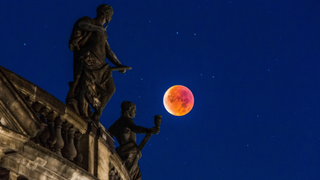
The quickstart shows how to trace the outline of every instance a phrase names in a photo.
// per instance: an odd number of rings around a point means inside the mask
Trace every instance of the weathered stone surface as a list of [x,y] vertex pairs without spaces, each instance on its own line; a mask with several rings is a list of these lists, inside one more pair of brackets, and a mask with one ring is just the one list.
[[60,114],[63,114],[65,110],[65,105],[60,101],[56,98],[42,89],[38,87],[29,81],[6,69],[0,66],[0,69],[8,80],[20,91],[29,96],[30,96],[33,101],[38,101],[42,102],[44,106],[48,106],[50,107],[56,112]]
[[10,172],[9,176],[10,174],[9,180],[21,180],[23,178],[20,178],[18,179],[19,176],[20,175],[12,171],[10,171]]
[[0,99],[3,103],[7,109],[17,121],[19,124],[23,129],[29,136],[33,137],[38,133],[40,125],[39,119],[31,112],[28,106],[25,102],[19,95],[14,88],[7,80],[4,76],[2,72],[0,72]]
[[55,151],[58,155],[62,156],[61,151],[61,149],[64,147],[64,143],[61,132],[62,134],[61,128],[62,130],[62,124],[63,122],[59,116],[55,121],[55,129],[56,139],[56,143],[54,145],[54,153]]
[[117,153],[114,153],[110,155],[110,162],[114,167],[119,174],[122,179],[125,180],[130,180],[130,178],[127,170],[125,166],[123,165],[122,164],[121,158],[119,157]]
[[1,66],[0,65],[0,69],[8,80],[16,87],[19,87],[19,90],[26,94],[29,94],[33,100],[35,99],[35,95],[37,87],[37,86],[25,79],[21,77],[7,69]]
[[52,149],[57,140],[57,136],[55,130],[55,120],[57,116],[57,114],[53,112],[50,112],[48,115],[47,120],[48,118],[48,123],[47,121],[48,127],[50,134],[49,138],[47,140],[48,144],[50,149]]
[[68,122],[69,122],[74,125],[74,127],[78,129],[82,134],[86,133],[87,129],[87,122],[84,121],[82,117],[81,117],[73,111],[70,107],[66,106],[64,115],[61,116],[61,119],[68,120]]
[[10,129],[15,130],[15,131],[23,134],[27,134],[27,132],[25,132],[23,128],[11,113],[6,107],[0,99],[0,124],[9,128]]
[[74,157],[74,162],[79,166],[81,167],[82,159],[83,161],[83,156],[80,150],[81,150],[81,141],[80,141],[82,137],[82,134],[80,132],[76,132],[75,135],[75,137],[74,142],[77,154],[75,158]]
[[[116,173],[115,177],[121,177],[122,180],[130,180],[126,169],[122,164],[120,159],[114,151],[113,140],[106,129],[100,123],[100,128],[92,123],[88,123],[70,108],[47,93],[28,81],[1,67],[0,68],[0,167],[7,169],[14,175],[13,179],[22,180],[29,179],[40,180],[98,180],[98,178],[105,180],[109,179],[110,170],[109,165],[113,168]],[[61,156],[58,151],[64,146],[67,140],[72,147],[79,145],[76,149],[72,148],[73,150],[82,154],[83,162],[79,163],[81,156],[77,157],[78,164],[76,164]],[[36,133],[39,135],[45,130],[45,125],[48,125],[47,134],[42,134],[41,138],[44,146],[49,145],[47,149],[31,141]],[[66,133],[65,141],[62,138],[62,134],[61,130],[63,121],[68,123],[71,126],[65,129]],[[76,138],[78,142],[73,142],[73,135],[75,130],[78,133]],[[38,131],[43,126],[43,131]],[[39,115],[43,121],[41,123]],[[25,98],[29,99],[28,103]],[[72,126],[73,130],[69,129]]]
[[108,130],[107,132],[103,126],[101,126],[98,130],[98,132],[97,132],[99,140],[110,150],[108,151],[115,152],[114,150],[115,146],[114,145],[114,141],[112,137],[110,136]]
[[49,150],[39,146],[31,142],[26,145],[22,154],[24,158],[25,157],[33,162],[33,164],[37,165],[37,169],[41,168],[42,167],[51,171],[46,173],[56,174],[63,177],[63,178],[68,179],[75,178],[74,172],[75,173],[79,175],[79,177],[80,177],[88,179],[96,179],[95,177],[91,175],[86,171],[82,169],[78,166],[64,158],[54,153]]
[[25,143],[30,139],[25,135],[21,134],[20,134],[11,130],[6,127],[2,126],[0,126],[0,149],[5,153],[16,151],[22,151]]
[[76,157],[77,153],[75,146],[74,140],[76,129],[73,127],[71,127],[67,132],[67,140],[65,140],[65,145],[63,149],[62,150],[62,155],[66,158],[73,162],[74,158]]
[[109,176],[109,170],[108,165],[109,167],[109,161],[110,151],[108,151],[108,149],[99,139],[98,142],[98,155],[97,176],[100,180],[101,179],[105,178]]
[[92,136],[88,134],[84,134],[81,139],[80,141],[81,145],[81,152],[83,156],[82,165],[82,167],[86,170],[91,174],[93,175],[94,174],[94,170],[95,166],[94,167],[95,157],[95,140]]

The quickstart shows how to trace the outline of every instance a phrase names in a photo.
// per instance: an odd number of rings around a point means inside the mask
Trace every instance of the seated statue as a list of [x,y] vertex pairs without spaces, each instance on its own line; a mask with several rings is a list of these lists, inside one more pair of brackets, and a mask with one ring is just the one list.
[[[69,83],[70,87],[66,100],[66,103],[79,113],[82,117],[88,121],[92,120],[96,123],[98,122],[104,108],[116,90],[112,76],[112,70],[108,63],[104,62],[107,57],[117,68],[123,74],[128,67],[122,65],[111,49],[107,41],[107,36],[106,32],[107,24],[104,28],[103,25],[110,22],[113,14],[113,10],[111,6],[102,3],[97,9],[97,17],[93,19],[89,17],[85,16],[77,20],[74,25],[69,43],[69,47],[73,54],[73,61],[74,81]],[[94,114],[91,113],[90,106],[94,109]]]
[[138,165],[138,161],[141,157],[141,150],[136,143],[136,133],[149,134],[158,134],[160,130],[160,127],[146,128],[135,125],[135,124],[132,118],[134,118],[136,114],[136,105],[133,103],[128,101],[124,101],[121,105],[122,112],[121,110],[122,115],[114,124],[110,126],[109,131],[112,137],[115,136],[120,146],[116,148],[116,151],[122,160],[124,165],[127,167],[131,180],[141,180],[141,175],[140,170]]

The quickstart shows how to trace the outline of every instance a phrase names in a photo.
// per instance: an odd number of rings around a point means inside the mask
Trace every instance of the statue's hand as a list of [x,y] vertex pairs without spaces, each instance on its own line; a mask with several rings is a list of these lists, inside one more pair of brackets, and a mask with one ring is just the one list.
[[158,134],[160,132],[160,128],[158,127],[152,127],[151,130],[151,134]]
[[119,70],[119,73],[124,74],[126,71],[127,70]]
[[[124,70],[119,70],[119,73],[123,73],[122,74],[126,72],[125,68]],[[117,65],[117,67],[127,67],[127,66],[120,64],[121,65]]]

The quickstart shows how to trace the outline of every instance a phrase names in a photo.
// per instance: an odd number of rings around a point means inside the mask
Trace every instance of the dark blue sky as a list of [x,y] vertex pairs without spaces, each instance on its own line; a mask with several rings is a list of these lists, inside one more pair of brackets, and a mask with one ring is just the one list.
[[[191,1],[157,0],[148,1],[100,0],[91,1],[79,0],[54,1],[38,0],[1,0],[0,5],[0,33],[1,65],[34,83],[64,102],[68,89],[68,82],[72,80],[72,53],[68,48],[68,42],[74,22],[82,16],[95,17],[95,10],[98,5],[104,3],[112,5],[114,9],[114,16],[107,30],[109,44],[122,63],[133,68],[125,74],[114,73],[116,92],[105,109],[101,120],[103,125],[108,128],[120,115],[120,105],[123,100],[133,101],[137,106],[136,124],[148,127],[153,127],[153,115],[162,114],[163,118],[160,133],[152,137],[142,152],[143,156],[139,163],[143,180],[209,179],[230,180],[320,180],[320,73],[319,69],[320,45],[320,19],[319,12],[320,6],[317,1],[287,0],[267,0],[261,1],[245,0],[195,0]],[[185,85],[194,93],[195,103],[193,110],[184,117],[175,117],[166,112],[161,101],[166,90],[174,85]],[[144,136],[139,136],[140,141]]]

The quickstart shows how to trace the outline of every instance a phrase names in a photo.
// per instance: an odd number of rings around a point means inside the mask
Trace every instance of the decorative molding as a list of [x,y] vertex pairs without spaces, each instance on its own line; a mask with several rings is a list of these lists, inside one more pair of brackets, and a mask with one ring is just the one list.
[[[23,134],[27,134],[24,129],[23,129],[19,123],[11,113],[6,107],[2,101],[0,100],[0,119],[1,119],[0,123],[4,126],[5,126],[13,130]],[[1,121],[5,121],[6,124],[5,124]],[[3,117],[1,117],[2,114]]]
[[74,127],[78,129],[82,134],[85,134],[87,131],[87,126],[88,126],[86,121],[84,121],[84,119],[74,112],[70,107],[66,106],[64,115],[61,116],[61,119],[66,120],[73,125],[74,125]]

